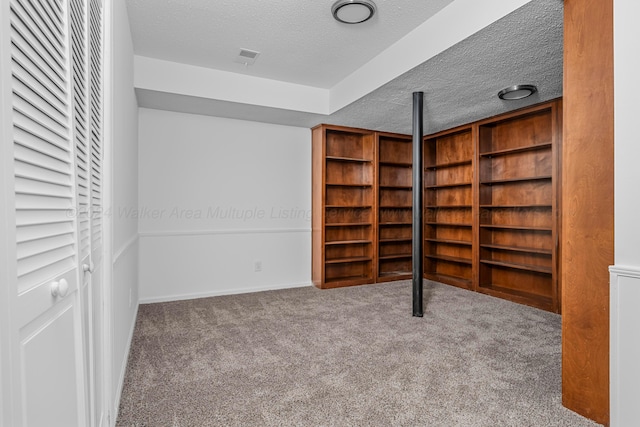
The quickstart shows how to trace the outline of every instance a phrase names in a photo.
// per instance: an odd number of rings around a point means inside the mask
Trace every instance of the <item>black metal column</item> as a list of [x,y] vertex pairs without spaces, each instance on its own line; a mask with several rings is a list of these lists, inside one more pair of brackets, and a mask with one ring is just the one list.
[[423,92],[413,92],[413,163],[412,220],[412,263],[413,305],[413,316],[418,317],[423,317],[423,209],[423,158],[422,154],[423,124]]

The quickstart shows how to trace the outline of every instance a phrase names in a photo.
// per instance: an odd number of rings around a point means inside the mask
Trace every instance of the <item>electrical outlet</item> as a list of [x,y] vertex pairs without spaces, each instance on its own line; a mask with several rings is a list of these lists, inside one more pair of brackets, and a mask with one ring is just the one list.
[[262,262],[260,261],[255,261],[254,266],[254,271],[257,272],[261,272],[262,270]]

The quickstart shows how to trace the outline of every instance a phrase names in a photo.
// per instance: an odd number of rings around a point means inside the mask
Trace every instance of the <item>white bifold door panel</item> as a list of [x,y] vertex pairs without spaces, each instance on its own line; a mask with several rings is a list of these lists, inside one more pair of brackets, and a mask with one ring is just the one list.
[[15,256],[8,259],[7,266],[10,324],[3,345],[11,367],[11,378],[4,382],[2,391],[11,395],[11,426],[99,426],[103,421],[105,409],[104,382],[104,333],[103,292],[101,284],[102,238],[102,4],[101,0],[9,0],[2,5],[2,80],[10,83],[11,93],[3,93],[2,126],[10,129],[11,141],[3,141],[3,153],[13,153],[12,159],[3,159],[2,165],[14,170],[6,185],[7,241],[15,241]]

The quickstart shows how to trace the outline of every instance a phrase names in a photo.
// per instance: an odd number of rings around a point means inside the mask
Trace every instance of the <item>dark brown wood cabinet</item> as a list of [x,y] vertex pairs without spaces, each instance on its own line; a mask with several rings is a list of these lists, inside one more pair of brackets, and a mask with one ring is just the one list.
[[[560,310],[559,269],[560,186],[561,101],[557,100],[423,137],[424,189],[424,274],[425,278],[556,312]],[[410,136],[328,125],[321,125],[313,129],[313,283],[321,289],[410,278],[412,262],[412,140]]]

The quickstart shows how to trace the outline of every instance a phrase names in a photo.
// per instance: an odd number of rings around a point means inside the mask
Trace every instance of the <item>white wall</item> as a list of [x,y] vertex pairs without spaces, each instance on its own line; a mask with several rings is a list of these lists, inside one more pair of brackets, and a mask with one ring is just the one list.
[[112,363],[111,374],[112,394],[110,398],[112,417],[111,422],[115,421],[137,309],[138,291],[138,219],[121,213],[137,209],[138,197],[138,107],[133,86],[133,47],[125,1],[118,0],[111,3],[112,29],[111,51],[113,60],[112,69],[112,135],[110,183],[112,191],[111,209],[111,249],[111,274],[106,275],[112,280],[107,285],[110,291],[112,343]]
[[637,97],[633,90],[629,90],[637,79],[640,62],[637,53],[640,36],[640,28],[637,24],[637,19],[640,15],[640,3],[626,0],[615,0],[614,18],[615,22],[614,37],[615,141],[615,259],[616,265],[640,267],[640,222],[637,217],[640,210],[640,193],[637,186],[640,181],[640,137],[637,124],[639,112]]
[[[139,202],[140,240],[140,302],[158,301],[311,285],[311,221],[311,133],[309,129],[140,108],[139,143]],[[263,271],[255,272],[255,262],[261,262]]]
[[640,407],[637,400],[640,395],[640,344],[637,327],[640,323],[640,245],[640,222],[637,217],[640,210],[640,194],[638,188],[640,181],[640,137],[637,131],[638,104],[633,90],[628,90],[636,84],[640,62],[637,55],[638,41],[640,37],[640,28],[637,24],[637,18],[640,14],[640,3],[629,0],[614,0],[614,36],[615,168],[615,265],[611,269],[611,427],[636,425],[640,417]]

